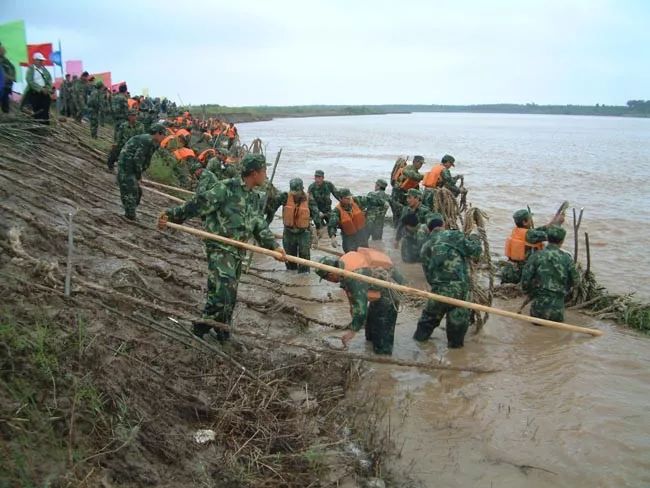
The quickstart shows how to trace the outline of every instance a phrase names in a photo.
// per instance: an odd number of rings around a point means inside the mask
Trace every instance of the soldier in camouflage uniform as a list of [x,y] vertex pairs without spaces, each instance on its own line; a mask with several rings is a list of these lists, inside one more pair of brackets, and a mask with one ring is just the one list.
[[308,192],[311,197],[316,203],[320,212],[320,217],[324,223],[328,223],[330,214],[332,202],[330,197],[334,196],[338,202],[340,199],[339,193],[333,183],[324,179],[324,172],[321,170],[315,170],[314,183],[310,184],[308,188]]
[[559,322],[564,320],[565,297],[570,293],[572,288],[578,283],[579,277],[572,258],[569,254],[560,250],[567,232],[563,228],[556,226],[549,226],[546,231],[548,244],[544,250],[532,254],[527,261],[523,269],[521,282],[523,288],[532,299],[530,312],[531,316]]
[[62,115],[68,117],[72,115],[72,102],[71,98],[72,94],[72,83],[70,74],[66,74],[65,78],[61,85],[59,92],[59,98],[61,101],[61,111]]
[[87,105],[89,113],[90,125],[90,133],[92,138],[97,138],[101,108],[103,103],[103,93],[102,89],[104,85],[102,80],[97,80],[91,90],[88,100]]
[[513,233],[518,229],[527,229],[525,235],[526,246],[525,255],[525,259],[520,261],[509,259],[504,265],[501,270],[501,283],[519,283],[521,280],[521,273],[523,268],[531,254],[541,249],[541,244],[547,240],[547,229],[551,226],[556,224],[561,225],[565,217],[561,214],[557,215],[549,224],[535,228],[533,226],[533,215],[528,209],[520,209],[513,214],[513,219],[516,226]]
[[125,210],[125,217],[130,220],[135,220],[136,216],[136,209],[140,202],[142,191],[139,185],[142,174],[149,166],[153,153],[157,150],[162,139],[164,138],[165,130],[164,126],[156,124],[150,128],[150,134],[145,134],[137,135],[128,140],[119,154],[117,179],[120,191],[122,203]]
[[[260,203],[260,194],[253,190],[266,180],[266,160],[263,155],[249,154],[242,159],[242,172],[241,177],[219,181],[208,191],[196,194],[192,199],[180,206],[169,209],[160,216],[159,227],[163,228],[168,220],[179,224],[195,216],[204,216],[204,231],[245,242],[253,237],[263,247],[280,251],[285,256],[284,250],[278,247],[273,234],[259,211]],[[211,240],[205,240],[209,273],[206,304],[203,313],[203,317],[230,325],[236,301],[238,284],[242,269],[242,261],[246,254],[245,250],[227,245]],[[194,333],[200,337],[209,332],[211,326],[197,321],[194,325]],[[229,338],[229,332],[219,331],[216,336],[222,341]]]
[[100,126],[104,127],[109,116],[111,116],[110,93],[109,87],[103,86],[102,91],[102,97],[100,111],[100,119],[99,117]]
[[86,98],[88,79],[88,73],[84,72],[81,77],[73,81],[72,92],[72,96],[74,111],[74,117],[77,122],[81,122],[82,119],[85,113],[87,100]]
[[389,205],[390,197],[386,194],[385,190],[387,186],[387,182],[382,179],[378,179],[375,184],[375,191],[368,193],[366,197],[367,201],[366,224],[370,236],[374,240],[382,240],[385,215]]
[[402,170],[398,170],[391,195],[391,206],[393,213],[393,224],[397,227],[404,208],[407,203],[406,201],[407,191],[412,188],[416,189],[419,188],[419,182],[423,179],[423,175],[418,172],[424,163],[424,157],[420,155],[416,155],[413,159],[413,163],[404,167]]
[[[283,246],[287,254],[309,260],[310,254],[311,235],[309,227],[312,220],[317,230],[321,228],[320,212],[315,202],[304,190],[303,181],[299,178],[295,178],[290,181],[290,192],[282,192],[275,197],[272,208],[273,215],[279,206],[283,206],[283,221],[284,225],[283,238]],[[310,267],[287,262],[285,267],[289,270],[298,270],[298,273],[308,273]]]
[[119,86],[119,92],[113,95],[111,101],[111,105],[114,127],[114,136],[113,138],[114,144],[117,140],[117,134],[119,125],[127,119],[129,108],[128,109],[127,86],[123,84]]
[[368,247],[368,241],[369,237],[366,225],[364,212],[367,205],[367,201],[366,197],[360,196],[353,197],[349,189],[343,188],[338,191],[340,202],[335,208],[331,210],[329,220],[327,225],[328,233],[333,247],[338,247],[336,240],[337,229],[341,227],[342,245],[344,252],[354,251],[359,247]]
[[421,226],[427,224],[431,217],[431,212],[422,203],[422,192],[417,189],[410,189],[407,193],[407,205],[403,207],[396,231],[396,235],[395,248],[399,246],[401,240],[401,255],[404,262],[409,263],[420,262],[421,234]]
[[[340,282],[340,287],[345,291],[349,301],[352,321],[349,326],[350,330],[341,338],[345,346],[361,328],[365,327],[366,340],[372,342],[374,353],[392,355],[395,327],[399,305],[399,296],[388,289],[376,286],[318,269],[315,272],[322,278],[335,283]],[[394,266],[390,269],[366,267],[354,270],[355,273],[401,284],[405,282],[404,278]],[[319,262],[328,265],[345,269],[343,261],[334,257],[322,257]]]
[[136,135],[143,134],[146,132],[142,124],[137,121],[137,111],[131,110],[129,112],[127,120],[121,123],[120,124],[117,130],[117,139],[113,145],[107,163],[109,172],[113,172],[114,164],[127,141],[132,137]]
[[[422,264],[425,276],[433,293],[463,300],[468,300],[470,288],[469,265],[468,260],[480,257],[482,250],[479,236],[473,234],[468,238],[459,230],[450,230],[434,231],[444,226],[442,216],[431,219],[428,227],[433,230],[430,237],[421,248]],[[459,348],[464,346],[464,338],[470,323],[470,311],[465,308],[457,307],[433,300],[429,300],[418,322],[414,339],[421,342],[428,340],[435,328],[439,326],[443,317],[447,315],[446,330],[449,348]]]

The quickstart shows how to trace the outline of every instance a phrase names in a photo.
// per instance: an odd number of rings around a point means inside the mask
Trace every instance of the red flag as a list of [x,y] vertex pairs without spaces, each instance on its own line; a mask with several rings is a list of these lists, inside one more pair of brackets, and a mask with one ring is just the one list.
[[33,55],[38,52],[42,54],[46,59],[43,63],[44,66],[54,66],[50,58],[53,51],[53,47],[51,43],[45,44],[27,44],[28,54],[28,63],[20,63],[21,66],[30,66],[33,62]]

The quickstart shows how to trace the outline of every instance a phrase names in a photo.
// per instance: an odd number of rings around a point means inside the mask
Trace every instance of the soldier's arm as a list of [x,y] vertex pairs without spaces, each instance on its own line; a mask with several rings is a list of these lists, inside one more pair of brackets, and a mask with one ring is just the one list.
[[580,277],[572,258],[570,255],[567,255],[568,267],[568,274],[567,293],[570,293],[573,288],[577,285],[580,280]]
[[339,212],[337,208],[335,208],[330,211],[330,216],[328,224],[328,237],[332,237],[336,236],[338,225],[339,227]]
[[533,291],[534,284],[533,281],[536,272],[537,266],[537,259],[540,253],[534,253],[529,257],[524,266],[522,271],[521,280],[521,284],[524,291],[529,294]]
[[325,183],[327,184],[332,195],[338,201],[340,201],[340,196],[339,192],[333,183],[332,183],[328,181]]
[[217,208],[222,204],[225,194],[225,187],[221,184],[217,184],[211,189],[201,193],[196,193],[193,198],[181,205],[167,209],[165,212],[171,222],[178,223],[182,223],[190,218],[198,216],[211,210]]
[[310,216],[316,228],[319,229],[322,227],[322,221],[320,217],[320,212],[316,203],[313,198],[308,198],[308,205],[310,213]]
[[370,203],[368,198],[365,196],[357,196],[353,197],[358,206],[363,210],[367,210]]
[[254,221],[253,235],[255,239],[259,244],[262,247],[273,250],[279,247],[279,246],[272,231],[270,230],[267,222],[262,216],[258,216]]
[[405,178],[412,179],[417,181],[421,181],[423,179],[423,175],[418,172],[415,168],[411,167],[408,167],[404,170],[403,175]]
[[269,196],[269,200],[267,202],[268,213],[272,213],[274,215],[279,207],[286,205],[288,198],[288,192],[282,192],[275,195],[275,198]]
[[456,185],[456,180],[452,177],[450,172],[448,169],[444,169],[441,174],[441,178],[443,183],[443,186],[452,192],[456,197],[460,193],[460,189]]
[[475,234],[471,234],[465,241],[466,252],[469,257],[473,258],[477,258],[481,256],[482,252],[482,244],[479,236]]

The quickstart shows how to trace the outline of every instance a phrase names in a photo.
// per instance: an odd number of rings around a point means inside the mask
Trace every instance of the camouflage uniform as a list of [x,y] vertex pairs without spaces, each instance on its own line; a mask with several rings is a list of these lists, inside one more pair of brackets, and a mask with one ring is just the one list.
[[[528,259],[522,271],[522,288],[532,297],[530,316],[561,322],[564,320],[564,304],[565,298],[570,292],[573,286],[577,284],[579,277],[571,256],[562,250],[558,244],[549,242],[544,250],[533,253]],[[562,241],[566,233],[562,228],[553,226],[548,228],[548,233],[550,240]]]
[[[510,283],[516,284],[520,282],[522,270],[528,259],[535,249],[526,247],[526,259],[523,261],[516,261],[508,260],[501,269],[501,284]],[[529,244],[537,244],[547,240],[547,225],[535,228],[531,228],[527,230],[525,238]],[[532,214],[526,209],[516,211],[512,216],[517,226],[523,226],[523,222],[528,219],[532,218]]]
[[128,105],[127,96],[123,93],[117,93],[112,96],[111,104],[114,126],[114,142],[117,141],[117,133],[119,125],[123,122],[127,120],[129,110]]
[[70,117],[72,114],[72,82],[69,80],[64,80],[61,85],[59,95],[61,102],[61,111],[62,115]]
[[[432,232],[431,237],[422,247],[422,264],[425,275],[433,293],[463,300],[468,300],[470,285],[468,259],[479,257],[482,251],[479,236],[471,236],[467,239],[461,231],[455,230],[446,230],[438,232]],[[456,307],[433,300],[429,300],[418,322],[414,338],[418,341],[426,341],[440,323],[443,317],[447,315],[446,331],[449,347],[455,348],[464,346],[464,337],[469,326],[470,316],[470,311],[465,308]]]
[[158,146],[151,135],[147,134],[142,134],[133,137],[125,144],[119,155],[117,179],[120,191],[122,203],[125,210],[125,216],[131,220],[135,220],[136,210],[141,198],[142,192],[139,184],[142,174],[148,167],[152,157]]
[[[368,247],[368,240],[369,238],[367,224],[355,234],[346,235],[341,231],[342,239],[342,245],[344,252],[354,251],[359,247]],[[339,227],[340,217],[339,210],[335,207],[330,212],[327,225],[329,238],[334,237]],[[358,196],[353,198],[354,202],[358,205],[361,210],[365,210],[367,206],[367,201],[366,197]],[[338,194],[342,198],[349,194],[349,190],[343,189]],[[351,212],[352,206],[347,207],[341,203],[342,210]]]
[[103,95],[101,100],[100,115],[100,126],[104,127],[107,119],[111,114],[110,96],[109,91],[106,87],[103,91]]
[[83,78],[79,78],[73,82],[72,87],[72,99],[74,110],[74,117],[77,122],[81,122],[83,116],[86,109],[86,87],[87,83]]
[[102,84],[98,84],[93,86],[89,95],[87,105],[89,113],[90,125],[90,133],[92,138],[97,138],[101,108],[103,103],[103,93],[101,88]]
[[[334,184],[329,181],[325,180],[320,186],[315,183],[310,184],[308,188],[308,193],[315,202],[321,214],[320,216],[326,224],[328,222],[331,210],[332,202],[330,197],[334,196],[338,202],[340,199],[339,193]],[[314,176],[324,176],[324,172],[317,170]]]
[[[240,241],[246,241],[253,238],[262,246],[268,249],[276,249],[278,245],[266,222],[258,210],[260,206],[260,194],[247,188],[242,178],[233,178],[217,182],[209,191],[196,194],[192,199],[180,206],[169,209],[165,212],[170,221],[179,223],[196,216],[204,217],[204,229],[209,232]],[[210,240],[205,240],[209,274],[207,288],[207,298],[203,316],[226,324],[231,324],[233,311],[235,306],[238,284],[241,273],[241,265],[247,251]],[[202,324],[195,324],[194,330],[197,335],[202,335],[209,331],[209,326]],[[221,332],[220,337],[225,339],[230,335]],[[253,158],[258,159],[263,157],[254,154]],[[244,164],[249,164],[244,157]]]
[[378,190],[368,193],[366,198],[367,200],[366,225],[368,229],[369,236],[374,240],[381,240],[383,236],[384,218],[390,202],[390,197],[386,194],[385,189],[387,185],[384,180],[377,180],[376,185],[380,186]]
[[[340,286],[345,292],[349,301],[352,320],[349,328],[354,331],[358,331],[365,326],[365,336],[367,341],[372,341],[373,349],[376,354],[392,354],[395,327],[399,305],[399,299],[389,289],[375,286],[346,277],[340,277]],[[363,268],[355,270],[355,273],[401,284],[405,282],[404,278],[396,268],[388,270],[382,269]],[[331,257],[324,257],[319,262],[333,266],[343,268],[341,261]],[[380,291],[381,295],[378,300],[368,301],[368,290]],[[321,270],[315,272],[323,277],[328,273]]]
[[108,160],[108,167],[110,171],[112,171],[115,163],[122,149],[126,143],[131,137],[146,133],[141,123],[136,121],[134,125],[131,125],[128,120],[120,124],[117,131],[117,139],[110,152]]
[[[404,206],[398,224],[396,232],[396,241],[402,240],[401,247],[401,254],[402,260],[406,263],[411,263],[420,262],[421,258],[420,251],[423,244],[421,226],[427,224],[432,215],[430,210],[421,203],[414,209],[408,206]],[[421,199],[422,195],[421,190],[410,189],[407,194]]]
[[[289,227],[285,225],[283,232],[283,247],[288,255],[297,256],[307,260],[311,259],[310,255],[311,235],[309,228],[305,228]],[[290,190],[294,197],[295,204],[298,205],[307,197],[310,214],[310,218],[318,230],[321,226],[320,213],[315,201],[305,193],[302,180],[297,178],[290,181]],[[282,192],[274,199],[273,208],[273,215],[278,207],[286,205],[288,200],[289,192]],[[289,262],[285,262],[287,270],[298,270],[298,273],[309,273],[309,267]],[[301,200],[296,200],[298,196]]]

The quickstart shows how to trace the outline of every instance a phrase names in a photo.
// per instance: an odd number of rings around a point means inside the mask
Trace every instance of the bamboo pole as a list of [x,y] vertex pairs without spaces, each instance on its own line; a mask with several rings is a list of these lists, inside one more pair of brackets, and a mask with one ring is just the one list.
[[[599,330],[523,315],[512,312],[491,307],[445,296],[363,275],[327,265],[293,256],[287,255],[286,260],[298,264],[326,271],[370,284],[395,290],[403,293],[434,300],[451,305],[499,315],[561,330],[588,334],[594,336],[600,336],[604,333]],[[204,238],[267,255],[277,259],[283,259],[282,253],[257,246],[181,225],[168,222],[166,226],[176,230]]]
[[196,193],[195,192],[177,187],[163,184],[159,183],[149,180],[142,179],[141,182],[142,183],[146,185],[154,186],[183,193],[190,195],[194,195]]
[[179,203],[185,203],[186,201],[180,198],[167,194],[144,185],[141,185],[141,189],[142,188],[150,192],[158,195],[163,196],[171,200],[172,201]]

